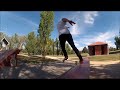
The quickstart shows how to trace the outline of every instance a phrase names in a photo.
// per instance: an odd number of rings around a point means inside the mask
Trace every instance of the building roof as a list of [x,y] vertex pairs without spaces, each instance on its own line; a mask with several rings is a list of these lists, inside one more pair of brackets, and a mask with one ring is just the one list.
[[108,43],[102,42],[95,42],[87,46],[91,46],[100,45],[104,45]]

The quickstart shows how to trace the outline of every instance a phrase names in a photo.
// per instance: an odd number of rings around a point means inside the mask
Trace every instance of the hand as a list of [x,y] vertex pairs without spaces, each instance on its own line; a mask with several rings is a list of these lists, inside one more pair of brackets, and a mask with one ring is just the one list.
[[71,21],[68,22],[73,26],[73,24],[77,24],[75,22]]

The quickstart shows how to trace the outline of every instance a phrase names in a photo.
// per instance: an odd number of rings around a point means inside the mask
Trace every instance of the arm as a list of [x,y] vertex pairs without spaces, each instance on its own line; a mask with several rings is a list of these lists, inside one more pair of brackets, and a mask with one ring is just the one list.
[[65,22],[69,22],[72,26],[72,24],[76,24],[76,23],[72,21],[67,19],[68,18],[63,18],[62,21]]

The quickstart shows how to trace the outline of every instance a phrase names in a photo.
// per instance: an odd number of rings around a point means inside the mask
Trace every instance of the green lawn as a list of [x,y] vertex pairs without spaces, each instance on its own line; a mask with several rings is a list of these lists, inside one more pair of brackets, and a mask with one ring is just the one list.
[[120,50],[115,50],[117,51],[110,51],[109,54],[115,54],[120,53]]
[[[84,53],[80,54],[84,57],[90,57],[88,58],[92,61],[106,61],[109,60],[107,61],[112,60],[114,61],[115,60],[120,60],[120,53],[114,54],[104,55],[90,56],[86,53]],[[20,56],[19,58],[25,61],[34,62],[38,61],[37,62],[43,61],[42,60],[42,58],[38,57],[26,57]],[[72,55],[68,55],[71,60],[78,60],[78,56],[77,58],[76,54],[70,54]],[[62,58],[65,56],[60,55],[56,56],[58,55],[49,55],[47,56],[58,57]],[[55,61],[57,60],[48,59],[44,61],[51,61],[49,62],[54,61]]]
[[[88,56],[88,54],[86,53],[82,53],[84,54],[80,54],[84,57],[89,57],[90,60],[93,61],[106,61],[109,60],[107,61],[112,60],[114,61],[115,60],[120,60],[120,54],[118,54],[120,53],[116,54],[102,55],[92,56]],[[71,58],[71,60],[77,60],[79,58],[74,54],[70,55],[69,54],[69,58]],[[53,55],[55,56],[51,55],[49,56],[58,57],[63,57],[62,55],[56,56],[58,55]]]
[[114,61],[115,60],[120,60],[120,54],[111,54],[107,55],[103,55],[93,56],[88,57],[91,59],[89,60],[98,61],[109,60],[107,61],[112,60]]
[[[47,56],[59,57],[64,57],[61,55],[57,55],[59,56],[55,55],[49,55]],[[71,55],[67,55],[70,57],[77,57],[76,54],[69,54]],[[81,55],[84,57],[88,56],[88,53],[82,53]]]
[[[120,60],[120,54],[110,54],[108,55],[102,55],[92,56],[88,56],[91,61],[106,61],[109,60],[107,61],[113,60],[111,61]],[[78,57],[70,57],[73,59],[78,59]],[[85,55],[84,54],[84,56],[85,56]]]
[[41,63],[45,62],[43,63],[54,62],[58,60],[47,58],[45,60],[41,57],[35,56],[28,56],[18,55],[18,60],[23,62],[27,63],[36,64]]

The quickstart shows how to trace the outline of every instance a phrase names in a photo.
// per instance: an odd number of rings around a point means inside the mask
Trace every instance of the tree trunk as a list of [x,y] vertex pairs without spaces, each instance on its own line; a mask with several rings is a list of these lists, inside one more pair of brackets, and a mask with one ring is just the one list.
[[53,56],[54,54],[54,42],[53,44]]

